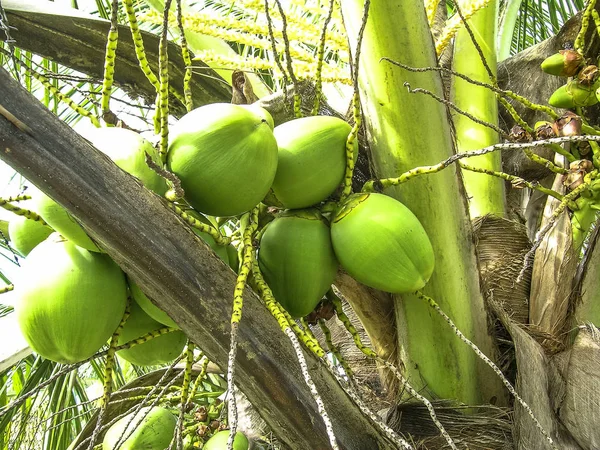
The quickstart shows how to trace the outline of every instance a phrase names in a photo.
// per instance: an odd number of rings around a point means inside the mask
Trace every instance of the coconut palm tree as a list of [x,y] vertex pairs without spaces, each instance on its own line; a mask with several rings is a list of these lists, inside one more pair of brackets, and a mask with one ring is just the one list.
[[[1,157],[17,170],[6,191],[18,196],[31,181],[68,209],[103,248],[171,317],[199,348],[190,347],[172,366],[145,368],[118,361],[113,369],[107,351],[76,368],[12,350],[0,368],[0,445],[4,448],[82,448],[100,443],[108,422],[156,399],[176,411],[188,435],[200,442],[212,433],[198,426],[211,421],[198,415],[200,410],[224,411],[216,397],[229,390],[229,426],[238,427],[232,409],[232,367],[236,367],[235,382],[265,422],[240,427],[271,447],[325,448],[337,441],[340,448],[594,448],[600,438],[593,422],[597,402],[598,322],[595,198],[597,114],[594,99],[573,105],[576,117],[547,106],[549,97],[567,81],[540,71],[541,62],[571,47],[593,62],[598,56],[596,2],[492,1],[429,2],[299,1],[252,2],[72,1],[72,9],[42,2],[3,1],[0,86],[7,97],[0,101],[0,141],[7,150]],[[342,270],[316,312],[299,322],[271,319],[279,311],[255,271],[253,287],[268,308],[249,289],[244,296],[244,316],[231,335],[221,325],[229,320],[235,274],[192,237],[169,209],[103,158],[55,117],[80,130],[103,123],[141,131],[163,149],[167,126],[193,108],[214,102],[257,103],[271,112],[276,125],[300,115],[335,115],[354,125],[349,140],[359,140],[357,163],[349,154],[346,182],[321,208],[326,212],[350,190],[385,193],[406,205],[421,222],[432,244],[436,267],[422,291],[394,295],[361,285]],[[243,258],[248,216],[211,222],[235,243]],[[5,238],[3,279],[9,287],[21,256]],[[43,110],[15,86],[19,84],[45,104]],[[19,202],[4,199],[5,209],[19,213]],[[228,354],[236,343],[241,350],[234,364]],[[568,136],[576,124],[576,134],[587,134],[587,142]],[[0,320],[15,322],[9,305]],[[260,223],[270,220],[271,210],[262,209]],[[565,136],[542,144],[530,144],[554,135]],[[165,3],[173,8],[170,18],[164,15]],[[195,389],[185,405],[191,382]],[[112,386],[105,380],[112,369]]]

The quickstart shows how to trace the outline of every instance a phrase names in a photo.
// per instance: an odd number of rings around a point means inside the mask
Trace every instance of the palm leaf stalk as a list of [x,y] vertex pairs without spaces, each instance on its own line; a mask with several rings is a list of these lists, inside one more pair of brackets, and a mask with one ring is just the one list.
[[[496,27],[498,1],[491,0],[467,20],[468,27],[464,27],[457,33],[454,43],[453,67],[455,71],[465,75],[474,80],[485,82],[494,81],[496,72]],[[469,199],[469,207],[471,219],[488,214],[503,216],[505,211],[504,196],[504,184],[502,180],[472,171],[463,171],[464,182]],[[473,85],[458,77],[454,77],[452,81],[451,100],[458,108],[471,114],[484,122],[498,126],[498,108],[495,93],[483,87]],[[453,114],[453,121],[456,132],[457,150],[461,152],[482,148],[497,143],[500,138],[494,129],[474,122],[463,114]],[[500,154],[495,153],[475,158],[469,161],[472,166],[497,172],[502,170]],[[476,2],[469,0],[460,0],[457,5],[457,13],[472,8]]]
[[[429,97],[411,94],[403,86],[405,82],[422,87],[441,96],[443,91],[441,79],[438,73],[417,74],[405,71],[381,59],[385,57],[417,67],[427,67],[436,65],[436,55],[423,6],[408,2],[373,2],[362,45],[361,66],[369,69],[359,73],[361,100],[367,131],[371,138],[371,149],[376,175],[381,178],[397,176],[415,167],[430,165],[450,157],[453,146],[445,107]],[[425,290],[443,303],[441,307],[456,321],[459,328],[474,340],[487,355],[493,356],[493,343],[487,332],[486,318],[470,230],[464,226],[468,219],[457,173],[452,169],[427,177],[419,177],[399,187],[391,187],[384,192],[404,203],[418,216],[433,244],[436,260],[436,269]],[[425,388],[432,395],[445,398],[454,398],[470,405],[504,396],[500,384],[474,355],[462,346],[451,331],[413,295],[396,296],[396,319],[400,352],[409,380],[417,390]],[[353,50],[363,15],[363,0],[343,0],[341,6]]]

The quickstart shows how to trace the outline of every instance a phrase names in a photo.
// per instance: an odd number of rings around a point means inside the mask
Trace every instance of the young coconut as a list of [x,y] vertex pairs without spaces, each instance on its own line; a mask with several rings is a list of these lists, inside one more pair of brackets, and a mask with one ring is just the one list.
[[33,204],[33,209],[58,233],[76,245],[90,251],[97,252],[101,252],[100,248],[91,239],[73,216],[64,208],[51,198],[37,188],[31,187],[31,193]]
[[92,356],[106,343],[119,324],[125,310],[127,298],[127,288],[124,273],[107,255],[90,252],[54,235],[34,248],[22,265],[15,287],[17,319],[23,334],[32,349],[43,357],[60,363],[73,364]]
[[336,276],[338,265],[331,243],[329,226],[317,210],[287,210],[268,225],[261,239],[258,259],[260,268],[277,301],[295,318],[303,317],[312,312],[316,306],[331,286]]
[[[185,334],[181,331],[174,331],[169,333],[153,338],[146,342],[134,346],[128,349],[120,350],[117,353],[120,357],[134,364],[141,366],[148,366],[168,363],[172,361],[181,354],[187,340]],[[128,342],[164,327],[164,324],[158,322],[145,313],[143,309],[135,301],[130,304],[130,315],[122,329],[118,341],[118,345],[122,345]]]
[[386,292],[397,293],[413,292],[423,287],[431,276],[434,266],[434,253],[428,237],[420,222],[406,206],[392,198],[382,194],[355,194],[348,197],[338,210],[331,225],[331,236],[335,253],[342,267],[358,281],[366,285]]
[[277,145],[266,111],[257,114],[257,107],[250,108],[237,105],[220,103],[207,105],[196,109],[185,115],[170,131],[171,140],[168,152],[168,166],[180,179],[188,201],[197,210],[208,215],[224,217],[239,215],[253,208],[264,198],[272,184],[277,167]]
[[586,86],[580,83],[576,80],[572,80],[559,88],[553,93],[548,101],[549,105],[559,108],[587,107],[595,105],[598,101],[594,91],[599,87],[596,83],[592,86]]
[[[324,116],[312,116],[292,120],[276,127],[274,132],[279,150],[279,159],[276,176],[272,188],[272,194],[284,207],[292,209],[304,208],[317,204],[330,196],[343,181],[346,167],[346,141],[351,131],[351,126],[343,120],[336,117]],[[356,159],[358,152],[357,139],[354,143],[354,154]]]
[[[17,215],[13,215],[9,221],[8,228],[9,237],[12,248],[18,251],[22,256],[26,256],[39,244],[43,241],[53,232],[52,228],[37,220],[30,219],[24,216]],[[32,210],[34,203],[30,200],[19,202],[19,207],[26,209]]]
[[179,328],[177,324],[169,317],[167,313],[154,304],[142,291],[136,283],[134,283],[128,276],[128,282],[131,295],[139,307],[149,316],[156,321],[166,326]]
[[90,141],[96,148],[105,154],[114,161],[116,165],[141,181],[145,187],[161,196],[164,195],[168,188],[166,181],[146,164],[146,153],[159,167],[162,165],[160,157],[158,153],[151,143],[139,134],[131,130],[115,127],[107,128],[95,128],[85,133],[84,137]]
[[[173,438],[177,421],[176,417],[167,409],[160,407],[145,407],[140,409],[136,415],[132,413],[120,419],[109,428],[105,435],[102,446],[102,450],[116,450],[118,441],[121,441],[120,450],[162,450],[168,448]],[[129,436],[125,439],[121,440],[122,435]]]
[[[206,442],[202,448],[204,450],[227,450],[227,444],[230,434],[230,430],[224,430],[216,433]],[[240,432],[236,432],[233,444],[233,450],[248,450],[249,446],[248,440],[244,434]]]

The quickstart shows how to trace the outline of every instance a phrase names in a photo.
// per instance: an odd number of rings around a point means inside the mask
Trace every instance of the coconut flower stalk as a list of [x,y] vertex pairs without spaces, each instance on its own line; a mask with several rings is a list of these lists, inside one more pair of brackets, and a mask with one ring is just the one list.
[[[437,73],[417,74],[407,72],[380,58],[385,57],[417,67],[436,66],[436,56],[423,5],[417,2],[392,0],[372,2],[362,44],[359,77],[361,101],[375,171],[377,178],[394,177],[414,167],[438,163],[453,154],[453,147],[446,108],[430,97],[411,93],[404,87],[404,83],[427,89],[441,97],[443,91],[441,79]],[[492,340],[487,332],[487,325],[466,204],[456,169],[452,167],[439,173],[416,178],[405,184],[387,189],[385,193],[401,201],[419,218],[432,242],[436,264],[432,277],[423,290],[439,301],[442,309],[450,315],[462,331],[477,343],[487,355],[494,357]],[[408,378],[416,389],[425,388],[432,395],[444,398],[453,398],[468,404],[487,402],[495,395],[499,400],[504,396],[501,386],[489,368],[485,367],[470,350],[464,346],[443,321],[436,317],[414,294],[395,296],[399,350]],[[364,0],[341,0],[342,11],[353,53],[356,49],[358,32],[362,22]]]
[[[490,0],[487,5],[480,9],[466,21],[473,36],[463,27],[456,35],[453,50],[453,69],[458,72],[478,81],[490,83],[490,78],[496,76],[496,30],[498,1]],[[469,208],[471,219],[489,214],[503,216],[505,209],[504,183],[502,179],[471,171],[463,170],[464,183],[469,199]],[[494,126],[498,126],[498,109],[495,94],[490,90],[470,83],[457,77],[453,77],[451,89],[451,101],[460,109]],[[482,148],[499,142],[498,133],[490,127],[476,123],[468,117],[454,112],[452,116],[456,132],[457,150],[461,152]],[[470,159],[468,163],[476,167],[494,171],[502,171],[500,153],[496,152]],[[462,0],[457,3],[460,11],[465,12],[472,8],[473,0]],[[477,43],[481,55],[473,42],[473,37]],[[486,64],[481,61],[484,57]]]

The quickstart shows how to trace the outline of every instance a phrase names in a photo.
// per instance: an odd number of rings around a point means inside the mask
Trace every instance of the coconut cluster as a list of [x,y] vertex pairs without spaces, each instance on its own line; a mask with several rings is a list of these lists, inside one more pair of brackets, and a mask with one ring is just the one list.
[[[169,147],[168,168],[181,179],[186,199],[197,211],[210,215],[233,216],[247,212],[261,202],[280,210],[261,235],[258,257],[260,269],[276,300],[296,319],[311,313],[332,285],[340,265],[357,280],[371,287],[394,293],[410,292],[422,288],[432,274],[434,263],[433,251],[426,233],[416,217],[400,202],[380,194],[364,194],[351,196],[339,204],[335,213],[321,213],[320,208],[324,201],[335,199],[336,192],[344,180],[347,157],[347,139],[351,131],[350,125],[342,119],[326,116],[315,116],[296,119],[274,127],[270,114],[262,108],[223,104],[200,107],[186,115],[171,132],[172,139]],[[353,141],[354,158],[358,155],[357,140]]]
[[[197,221],[215,225],[219,220],[242,215],[262,203],[270,221],[262,231],[257,257],[260,269],[276,300],[296,319],[312,313],[332,286],[340,266],[358,281],[374,288],[393,293],[414,292],[426,284],[434,268],[433,250],[424,228],[408,208],[390,197],[375,193],[354,194],[340,200],[339,192],[345,176],[350,125],[337,117],[316,116],[296,119],[275,127],[269,113],[260,107],[213,103],[191,111],[171,129],[166,168],[180,179],[184,197],[174,201]],[[40,191],[34,190],[30,208],[45,221],[16,219],[11,223],[10,234],[16,249],[27,257],[21,270],[22,280],[16,283],[18,321],[30,346],[43,357],[62,363],[72,364],[89,358],[108,342],[123,317],[128,297],[132,299],[129,316],[118,336],[119,346],[153,333],[157,336],[116,352],[120,357],[136,365],[145,366],[167,363],[175,359],[183,350],[187,338],[166,312],[157,307],[133,281],[111,260],[67,211]],[[133,131],[116,128],[98,130],[88,136],[92,144],[156,194],[173,201],[171,189],[166,180],[148,166],[148,157],[158,166],[163,166],[160,157],[149,142]],[[238,255],[234,246],[221,247],[210,235],[194,230],[225,264],[238,271]],[[143,425],[169,431],[175,422],[170,411],[153,408],[141,421]],[[133,434],[130,448],[137,448],[151,433]],[[109,431],[103,447],[110,450],[113,433]],[[166,326],[177,329],[164,334],[157,331]],[[172,430],[152,439],[166,439]],[[357,143],[354,139],[353,155],[358,155]]]

